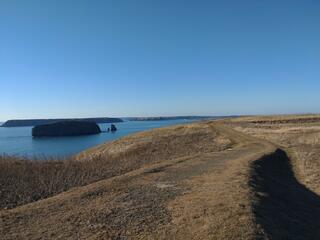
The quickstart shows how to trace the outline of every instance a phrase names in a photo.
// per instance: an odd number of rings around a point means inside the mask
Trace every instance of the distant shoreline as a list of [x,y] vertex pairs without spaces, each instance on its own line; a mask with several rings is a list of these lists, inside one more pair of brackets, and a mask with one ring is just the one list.
[[235,116],[175,116],[165,117],[162,116],[158,117],[132,117],[122,118],[129,121],[158,121],[175,120],[208,120],[213,119],[228,118],[237,117]]
[[62,121],[88,121],[98,123],[114,123],[123,122],[123,120],[119,118],[111,118],[103,117],[101,118],[75,118],[55,119],[29,119],[13,120],[9,120],[5,122],[0,126],[3,127],[17,127],[34,126],[38,125],[49,124]]
[[0,127],[21,127],[41,125],[45,124],[49,124],[61,121],[91,121],[97,123],[97,124],[102,123],[117,123],[125,121],[156,121],[179,120],[209,120],[225,118],[233,118],[239,116],[233,115],[229,116],[169,116],[147,117],[134,117],[112,118],[103,117],[95,118],[71,118],[49,119],[17,119],[9,120],[4,122],[0,122]]

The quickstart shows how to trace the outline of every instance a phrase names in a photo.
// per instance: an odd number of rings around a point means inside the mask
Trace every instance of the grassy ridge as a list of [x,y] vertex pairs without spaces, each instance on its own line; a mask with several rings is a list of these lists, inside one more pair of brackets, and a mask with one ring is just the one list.
[[86,185],[100,180],[120,175],[139,168],[147,164],[151,164],[157,162],[190,155],[222,150],[228,148],[230,144],[229,140],[217,135],[210,127],[205,124],[177,126],[149,131],[125,137],[115,141],[103,144],[82,153],[74,158],[66,159],[39,159],[31,160],[22,158],[12,157],[4,155],[0,157],[0,208],[13,208],[17,206],[32,202],[52,196],[74,187]]

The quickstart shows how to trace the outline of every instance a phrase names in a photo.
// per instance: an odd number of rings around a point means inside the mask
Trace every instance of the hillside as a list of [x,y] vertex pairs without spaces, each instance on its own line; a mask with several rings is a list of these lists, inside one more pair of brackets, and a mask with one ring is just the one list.
[[219,116],[166,116],[160,116],[158,117],[130,117],[125,119],[128,119],[130,121],[158,121],[175,120],[201,120],[210,119],[223,118]]
[[[297,156],[286,144],[292,139],[298,139],[294,146],[301,146],[301,142],[309,144],[308,149],[316,149],[318,142],[317,123],[313,121],[299,122],[304,127],[290,126],[295,135],[286,134],[278,141],[288,123],[284,123],[275,130],[268,125],[248,122],[246,117],[229,120],[211,121],[163,128],[131,135],[109,143],[103,144],[83,152],[74,158],[74,164],[86,164],[100,168],[103,164],[103,177],[83,186],[79,185],[52,197],[13,208],[0,210],[0,234],[5,239],[197,239],[318,239],[320,235],[319,228],[320,219],[318,189],[319,185],[313,175],[317,171],[300,173],[299,164],[302,155]],[[300,133],[310,130],[310,136]],[[309,161],[315,164],[316,158],[310,158]],[[99,165],[94,164],[98,159]]]
[[246,134],[270,141],[276,144],[286,151],[290,155],[292,165],[299,180],[309,187],[318,194],[320,194],[320,158],[319,160],[320,152],[320,115],[284,115],[282,116],[266,116],[242,118],[234,119],[227,122],[226,123],[233,128]]
[[110,123],[123,122],[123,120],[119,118],[71,118],[66,119],[26,119],[13,120],[9,120],[5,122],[0,126],[3,127],[15,127],[32,126],[48,124],[50,124],[63,121],[86,121],[98,123]]

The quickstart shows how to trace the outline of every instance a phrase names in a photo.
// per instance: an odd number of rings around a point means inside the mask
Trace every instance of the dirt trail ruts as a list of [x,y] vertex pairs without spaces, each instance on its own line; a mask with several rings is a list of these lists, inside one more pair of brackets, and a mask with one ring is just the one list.
[[320,199],[319,195],[320,191],[319,178],[319,128],[320,120],[319,115],[289,115],[285,116],[265,116],[245,117],[229,120],[224,123],[243,133],[262,139],[270,141],[278,145],[278,150],[254,162],[252,169],[251,188],[254,195],[253,207],[256,221],[263,228],[265,233],[264,237],[270,239],[320,239]]

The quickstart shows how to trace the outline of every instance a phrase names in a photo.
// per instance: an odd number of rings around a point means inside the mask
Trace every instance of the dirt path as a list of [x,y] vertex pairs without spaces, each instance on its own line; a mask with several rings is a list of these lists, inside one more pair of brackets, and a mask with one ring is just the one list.
[[304,116],[274,116],[242,118],[232,120],[226,123],[236,129],[247,134],[276,143],[280,147],[277,151],[253,162],[252,169],[251,187],[254,194],[253,206],[256,222],[263,227],[267,239],[320,239],[320,212],[319,155],[319,115],[313,116],[306,115]]
[[[269,178],[271,163],[275,159],[273,154],[278,154],[277,147],[272,144],[235,131],[228,127],[218,123],[201,123],[196,126],[210,127],[212,134],[227,137],[231,142],[230,148],[220,150],[215,149],[211,151],[191,153],[168,160],[164,159],[156,163],[122,175],[108,179],[83,187],[77,188],[50,198],[13,209],[0,212],[0,235],[5,239],[261,239],[282,236],[292,236],[290,230],[293,225],[283,225],[289,219],[279,217],[280,211],[274,211],[273,199],[279,197],[284,190],[283,186],[276,190],[271,187],[274,180],[285,172],[285,180],[280,178],[281,182],[285,181],[293,187],[284,194],[301,192],[307,201],[298,207],[296,214],[308,204],[316,207],[317,198],[301,188],[290,173],[286,164],[280,166],[282,170],[277,171]],[[286,229],[287,235],[275,235],[273,229]],[[269,223],[275,217],[278,221],[273,225]],[[297,205],[288,205],[288,211]],[[271,161],[262,156],[271,156]],[[301,230],[309,230],[303,226]],[[315,214],[306,216],[319,216]]]

